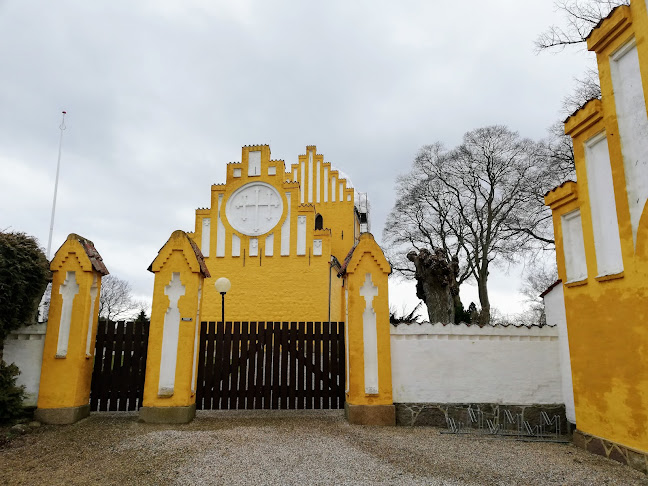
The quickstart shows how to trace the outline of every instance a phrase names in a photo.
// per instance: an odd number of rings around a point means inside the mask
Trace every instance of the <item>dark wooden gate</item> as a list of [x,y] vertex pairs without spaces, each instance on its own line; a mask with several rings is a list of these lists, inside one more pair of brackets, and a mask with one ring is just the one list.
[[196,407],[202,409],[339,409],[344,407],[345,387],[345,362],[344,323],[312,322],[225,322],[201,322],[196,397]]
[[115,411],[138,410],[142,405],[142,401],[145,373],[149,327],[149,322],[123,322],[99,321],[98,326],[95,350],[95,358],[91,384],[90,405],[92,411]]

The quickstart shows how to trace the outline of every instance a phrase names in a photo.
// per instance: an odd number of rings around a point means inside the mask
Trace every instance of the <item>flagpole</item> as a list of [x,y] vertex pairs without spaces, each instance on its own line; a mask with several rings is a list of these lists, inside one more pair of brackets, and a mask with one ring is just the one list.
[[56,203],[57,197],[58,183],[60,170],[61,156],[62,143],[63,137],[63,133],[66,128],[65,123],[65,119],[66,111],[62,111],[62,121],[59,127],[60,131],[60,136],[59,145],[57,166],[54,190],[52,209],[50,225],[48,242],[47,251],[47,259],[50,259],[51,248],[52,238],[54,223]]

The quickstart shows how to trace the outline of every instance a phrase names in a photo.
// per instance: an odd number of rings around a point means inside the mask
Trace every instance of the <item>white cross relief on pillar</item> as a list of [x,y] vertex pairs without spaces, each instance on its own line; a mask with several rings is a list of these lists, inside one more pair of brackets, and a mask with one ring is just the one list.
[[76,280],[76,276],[74,271],[68,271],[66,275],[66,279],[60,287],[59,292],[61,294],[63,302],[62,306],[57,345],[56,358],[65,358],[67,355],[70,331],[72,314],[74,297],[79,293],[79,286]]
[[169,283],[165,288],[164,293],[169,297],[169,306],[165,314],[163,329],[158,395],[161,397],[169,397],[173,395],[174,391],[179,336],[180,318],[180,311],[178,305],[179,298],[185,294],[185,286],[181,284],[180,273],[174,272]]
[[373,306],[373,298],[378,295],[378,288],[372,282],[371,274],[367,272],[364,284],[360,289],[360,294],[365,300],[365,309],[363,313],[363,330],[365,394],[378,394],[379,390],[378,383],[378,360],[377,337],[377,326],[376,315]]
[[92,356],[91,351],[92,353],[91,345],[93,334],[93,323],[94,311],[96,303],[96,299],[98,294],[98,286],[97,277],[96,273],[93,277],[93,282],[90,289],[90,310],[89,314],[87,335],[86,344],[86,356],[88,357]]

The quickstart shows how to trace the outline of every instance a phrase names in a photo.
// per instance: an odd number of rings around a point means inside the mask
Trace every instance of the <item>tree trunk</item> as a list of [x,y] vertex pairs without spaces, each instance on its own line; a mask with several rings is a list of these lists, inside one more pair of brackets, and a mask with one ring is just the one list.
[[479,326],[484,327],[490,323],[490,304],[488,295],[487,282],[487,278],[488,272],[484,271],[479,273],[479,277],[477,281],[478,287],[478,293],[480,301],[481,306],[481,310],[479,320]]
[[430,323],[454,323],[454,301],[452,293],[452,270],[451,265],[445,257],[442,250],[433,254],[424,248],[417,254],[413,252],[408,253],[407,258],[414,262],[416,268],[417,290],[417,296],[426,303],[428,315]]

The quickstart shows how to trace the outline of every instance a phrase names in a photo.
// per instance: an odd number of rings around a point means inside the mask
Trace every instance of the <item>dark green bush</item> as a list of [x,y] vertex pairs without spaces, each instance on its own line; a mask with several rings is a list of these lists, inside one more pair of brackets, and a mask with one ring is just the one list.
[[48,261],[44,253],[39,247],[36,239],[23,233],[17,232],[0,232],[0,349],[4,339],[10,332],[23,326],[34,322],[39,302],[51,277]]
[[16,378],[20,373],[18,367],[13,364],[7,366],[4,362],[0,362],[0,424],[8,423],[22,416],[23,412],[22,404],[24,397],[24,387],[16,385]]

